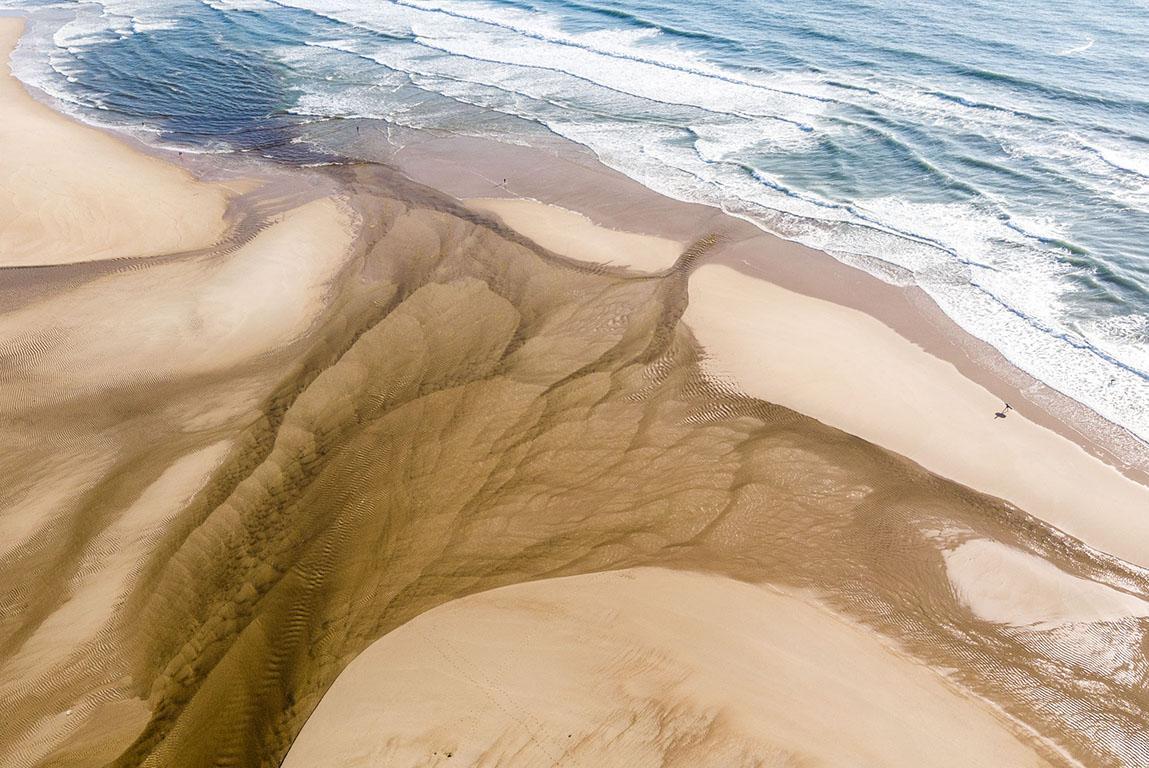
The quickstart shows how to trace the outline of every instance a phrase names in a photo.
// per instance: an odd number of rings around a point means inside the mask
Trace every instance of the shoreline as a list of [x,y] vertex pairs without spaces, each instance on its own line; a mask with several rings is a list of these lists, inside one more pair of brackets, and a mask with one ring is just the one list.
[[[506,144],[490,139],[392,127],[386,130],[386,143],[395,134],[403,134],[406,142],[380,152],[380,143],[369,145],[370,136],[347,135],[338,143],[348,150],[364,150],[361,156],[350,152],[348,161],[384,162],[411,179],[462,201],[472,198],[532,199],[568,210],[612,230],[671,240],[689,236],[697,222],[719,221],[731,245],[710,259],[799,294],[855,309],[872,317],[932,355],[952,364],[967,378],[1012,404],[1027,403],[1026,418],[1061,435],[1139,484],[1149,487],[1149,444],[1087,406],[1018,368],[991,344],[971,334],[946,315],[921,287],[893,285],[828,253],[775,235],[749,220],[704,203],[682,201],[656,191],[606,165],[587,148],[552,134],[549,147]],[[108,135],[145,154],[181,168],[199,178],[229,188],[289,176],[296,166],[231,152],[183,153],[55,109],[53,97],[14,78],[31,97],[71,122]],[[624,191],[633,199],[628,206],[601,205],[598,183]],[[349,118],[331,123],[379,125],[379,121],[367,118]],[[518,173],[505,188],[499,184],[499,174]],[[0,12],[0,18],[27,18],[18,11]],[[539,173],[539,158],[557,167]],[[753,253],[771,250],[767,259]]]
[[[940,475],[1014,503],[1024,511],[1102,553],[1146,569],[1149,564],[1149,479],[1142,444],[1133,437],[1134,456],[1060,415],[1068,410],[1095,416],[1089,427],[1120,429],[1010,365],[996,350],[960,329],[922,291],[891,286],[831,256],[766,234],[755,226],[710,207],[669,199],[589,158],[570,158],[534,149],[452,137],[414,140],[388,158],[406,176],[462,200],[480,200],[478,211],[492,212],[501,200],[535,200],[542,217],[534,229],[541,233],[564,219],[546,206],[557,206],[619,235],[688,244],[712,232],[721,241],[693,267],[692,286],[707,269],[726,268],[739,275],[727,282],[725,297],[742,309],[728,311],[721,303],[708,314],[721,328],[709,336],[721,347],[719,364],[710,371],[747,394],[790,407],[905,456]],[[737,323],[757,313],[749,292],[756,285],[779,288],[812,322],[787,331],[802,342],[781,345],[795,365],[783,371],[744,363],[757,347],[736,341],[755,334],[753,323]],[[755,386],[754,382],[774,379],[819,382],[841,378],[835,368],[841,356],[817,354],[822,342],[851,334],[863,352],[855,362],[868,370],[866,393],[874,395],[849,412],[852,395],[847,385],[811,397],[804,391]],[[770,344],[769,331],[784,318],[777,316],[758,325],[757,349]],[[1014,408],[999,426],[992,417],[1004,401]],[[899,382],[916,382],[901,395],[881,392]],[[888,363],[904,377],[883,383],[883,368]],[[517,209],[508,224],[523,227],[526,215]],[[659,260],[650,255],[636,267],[639,274]],[[821,338],[809,329],[817,324],[832,336]],[[692,294],[685,323],[699,299]],[[1000,427],[1011,430],[1004,444]]]
[[[113,134],[78,121],[61,119],[60,113],[33,96],[10,72],[9,56],[5,55],[5,76],[0,81],[0,97],[12,106],[0,130],[0,139],[10,154],[4,165],[5,204],[0,209],[0,267],[31,267],[154,256],[207,249],[224,240],[233,224],[228,209],[234,193],[224,185],[202,182],[183,168],[133,150]],[[0,27],[0,49],[12,50],[26,27],[23,19],[7,17]]]
[[[1027,417],[1069,439],[1142,485],[1149,486],[1149,444],[1071,397],[1056,390],[1013,365],[993,346],[969,333],[947,316],[921,288],[894,286],[825,252],[775,236],[753,223],[708,205],[672,199],[605,165],[585,149],[574,144],[555,153],[541,148],[514,146],[472,137],[414,137],[410,144],[403,144],[386,159],[412,178],[458,198],[526,198],[574,211],[609,229],[686,241],[699,226],[714,225],[729,242],[724,249],[710,258],[746,274],[804,295],[858,310],[878,320],[930,354],[954,365],[963,375],[1010,403],[1029,402]],[[496,181],[501,169],[512,176],[505,187]],[[617,190],[605,206],[603,188]],[[625,194],[629,199],[625,206],[612,204]]]
[[[522,147],[484,139],[407,130],[397,147],[392,142],[396,131],[387,129],[384,144],[374,140],[371,130],[348,140],[349,161],[359,154],[395,169],[406,178],[454,198],[494,220],[499,201],[527,202],[504,223],[558,254],[595,263],[594,248],[621,248],[644,241],[654,244],[637,271],[663,275],[673,265],[672,249],[704,234],[717,234],[719,241],[698,268],[721,264],[749,280],[762,282],[803,297],[861,313],[926,354],[921,360],[936,360],[954,367],[961,377],[1013,407],[1012,414],[1056,434],[1138,486],[1141,492],[1120,491],[1127,509],[1149,504],[1149,446],[1078,402],[1031,377],[1007,361],[996,349],[957,326],[920,288],[895,286],[821,251],[774,236],[753,223],[710,206],[672,199],[604,165],[589,150],[556,137],[552,146]],[[952,462],[916,441],[874,425],[841,418],[835,407],[811,407],[802,397],[782,403],[915,460],[932,471],[1010,501],[1061,530],[1127,562],[1149,567],[1149,556],[1141,556],[1139,544],[1149,544],[1149,521],[1130,518],[1114,534],[1106,531],[1104,520],[1085,520],[1072,507],[1077,488],[1067,487],[1065,510],[1046,511],[1015,483],[987,481],[986,474],[953,468]],[[249,157],[233,165],[234,154],[179,155],[174,151],[63,115],[69,122],[125,140],[156,159],[172,162],[226,187],[260,184],[273,186],[280,177],[289,188],[300,184],[289,166]],[[769,400],[778,394],[770,389],[758,390],[720,366],[711,366],[711,373],[742,390]],[[555,208],[545,217],[563,222],[531,229],[530,201]],[[726,356],[753,353],[753,348],[726,345]],[[1104,477],[1091,470],[1089,484],[1108,484]],[[1017,459],[1009,461],[1012,471],[1026,473]],[[936,398],[928,406],[946,410],[945,401]],[[579,233],[541,234],[566,228]],[[369,119],[334,126],[341,130]],[[987,414],[1001,406],[985,404]],[[866,345],[876,336],[858,337]]]
[[[387,126],[383,142],[372,142],[370,130],[361,137],[349,129],[354,125],[379,126],[381,122],[370,118],[329,119],[325,132],[341,136],[336,142],[350,164],[360,161],[388,163],[410,178],[458,199],[489,197],[526,198],[562,207],[616,231],[675,239],[691,229],[674,223],[679,217],[684,221],[725,220],[734,246],[711,258],[743,272],[800,294],[863,311],[934,356],[953,364],[966,377],[1010,403],[1028,402],[1027,418],[1067,438],[1139,484],[1149,487],[1149,443],[1077,400],[1018,368],[993,346],[957,325],[920,287],[893,285],[824,251],[782,238],[749,220],[706,203],[688,202],[667,196],[606,165],[586,147],[550,133],[546,146],[520,146],[485,138]],[[92,123],[57,107],[52,96],[13,77],[34,100],[48,107],[68,121],[108,135],[149,156],[179,167],[204,181],[214,182],[233,192],[232,184],[266,183],[301,166],[230,152],[181,153],[110,126]],[[600,183],[622,190],[635,199],[628,206],[602,206],[593,187]],[[10,9],[0,15],[27,23],[27,15]],[[506,188],[499,186],[499,175],[520,171]],[[770,258],[747,257],[743,252],[770,249]],[[557,166],[540,173],[539,159]],[[403,137],[399,146],[386,146],[395,134]]]

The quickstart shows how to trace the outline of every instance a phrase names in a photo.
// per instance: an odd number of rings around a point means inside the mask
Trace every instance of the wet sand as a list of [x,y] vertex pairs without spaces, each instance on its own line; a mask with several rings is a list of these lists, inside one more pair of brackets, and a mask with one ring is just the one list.
[[[0,425],[6,438],[0,494],[0,764],[19,766],[278,765],[340,673],[359,656],[389,684],[389,637],[406,627],[434,644],[440,606],[482,627],[463,599],[498,600],[507,586],[510,606],[571,603],[571,614],[538,625],[540,636],[565,639],[580,624],[589,647],[560,647],[554,676],[526,674],[505,691],[508,707],[569,694],[588,732],[615,717],[610,685],[629,680],[640,702],[663,702],[685,737],[666,745],[628,730],[621,742],[642,759],[695,762],[694,722],[736,761],[820,753],[838,762],[872,754],[911,762],[927,742],[909,722],[921,711],[950,726],[946,738],[978,740],[970,755],[1004,749],[1033,764],[1136,765],[1148,758],[1146,572],[1090,549],[1036,516],[797,410],[757,398],[748,383],[714,375],[715,356],[690,321],[697,281],[730,243],[706,215],[676,218],[669,231],[630,231],[689,244],[667,270],[638,271],[633,253],[588,264],[585,252],[558,253],[448,195],[378,165],[292,170],[296,184],[264,182],[231,186],[227,230],[215,246],[157,254],[146,232],[134,257],[78,262],[73,251],[47,249],[60,263],[13,269],[0,297]],[[770,638],[769,664],[791,682],[769,698],[752,676],[722,677],[764,654],[753,638]],[[466,748],[497,752],[523,736],[513,723],[487,718]],[[662,568],[637,592],[585,580],[604,572]],[[319,730],[330,750],[388,749],[389,733],[373,746],[348,728]],[[642,654],[669,662],[638,665],[611,679],[595,672],[604,656]],[[698,625],[746,608],[746,632],[699,632]],[[459,672],[469,676],[503,651],[492,633]],[[985,577],[996,569],[1039,598],[1018,603]],[[405,725],[413,745],[428,744],[437,704],[427,698],[431,718]],[[793,719],[759,733],[753,710],[768,705]],[[594,252],[650,240],[599,233]],[[219,214],[210,200],[180,209],[191,219]],[[839,700],[838,723],[826,720],[827,697]],[[833,669],[864,671],[864,685]],[[627,229],[587,210],[591,222]],[[858,342],[880,349],[877,331]]]

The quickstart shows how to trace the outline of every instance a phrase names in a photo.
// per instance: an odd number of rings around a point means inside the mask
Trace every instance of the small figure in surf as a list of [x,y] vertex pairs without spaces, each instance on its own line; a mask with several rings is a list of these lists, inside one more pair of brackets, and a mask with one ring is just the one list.
[[1012,406],[1005,402],[1003,409],[1000,411],[995,413],[995,419],[1003,419],[1007,417],[1007,412],[1012,410]]

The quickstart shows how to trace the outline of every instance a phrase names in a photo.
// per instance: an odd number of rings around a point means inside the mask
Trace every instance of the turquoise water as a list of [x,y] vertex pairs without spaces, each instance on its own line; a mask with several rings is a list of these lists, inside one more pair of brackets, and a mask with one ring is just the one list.
[[33,14],[32,33],[16,56],[16,73],[86,119],[150,131],[158,142],[204,151],[260,153],[289,163],[334,160],[330,150],[300,140],[313,120],[358,117],[528,142],[550,132],[587,146],[608,164],[662,192],[721,206],[780,235],[822,248],[891,282],[921,285],[961,326],[999,348],[1015,365],[1149,439],[1149,7],[1142,2],[1036,3],[998,0],[967,3],[739,0],[707,5],[666,0],[415,0],[360,2],[344,0],[112,0],[66,3],[6,1]]

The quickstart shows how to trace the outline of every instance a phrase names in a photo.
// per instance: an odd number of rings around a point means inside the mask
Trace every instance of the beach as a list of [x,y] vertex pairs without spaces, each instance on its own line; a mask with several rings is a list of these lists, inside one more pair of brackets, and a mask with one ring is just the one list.
[[[888,285],[710,207],[668,199],[585,157],[459,138],[355,131],[355,150],[380,160],[321,165],[189,163],[60,114],[4,74],[0,222],[0,415],[7,440],[0,505],[0,722],[0,763],[16,766],[371,765],[1138,765],[1149,753],[1144,727],[1149,604],[1149,495],[1143,451],[1125,432],[1022,374],[951,324],[923,294]],[[22,33],[21,20],[0,17],[4,60]]]
[[[207,247],[217,242],[225,232],[227,193],[223,189],[197,184],[185,173],[165,163],[125,149],[121,143],[95,129],[60,120],[49,107],[35,102],[10,75],[0,83],[8,113],[0,134],[6,152],[3,182],[6,194],[0,217],[2,266],[36,266],[165,254]],[[0,44],[7,53],[15,46],[21,26],[6,22]]]

